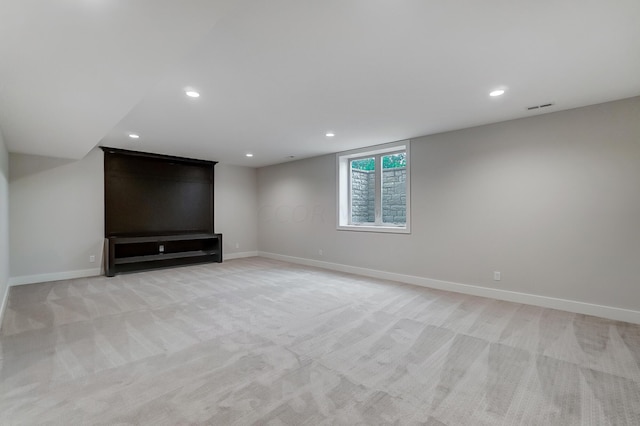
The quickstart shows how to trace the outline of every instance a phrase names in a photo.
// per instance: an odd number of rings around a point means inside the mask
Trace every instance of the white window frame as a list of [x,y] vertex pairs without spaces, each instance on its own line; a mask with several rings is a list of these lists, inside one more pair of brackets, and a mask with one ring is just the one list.
[[[356,231],[409,234],[410,228],[410,141],[406,140],[349,151],[336,154],[337,184],[337,230]],[[381,157],[401,151],[406,152],[406,225],[395,225],[382,223],[382,193],[381,189],[382,183],[382,164]],[[375,223],[354,224],[351,220],[351,183],[350,162],[354,160],[375,157],[375,189],[376,193],[375,218]]]

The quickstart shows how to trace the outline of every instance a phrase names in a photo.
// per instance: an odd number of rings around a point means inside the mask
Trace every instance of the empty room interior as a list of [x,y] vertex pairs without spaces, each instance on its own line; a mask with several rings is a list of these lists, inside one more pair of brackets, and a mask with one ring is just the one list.
[[5,0],[0,9],[0,425],[124,425],[640,425],[640,3],[636,0],[587,1],[343,1],[169,0],[41,2]]

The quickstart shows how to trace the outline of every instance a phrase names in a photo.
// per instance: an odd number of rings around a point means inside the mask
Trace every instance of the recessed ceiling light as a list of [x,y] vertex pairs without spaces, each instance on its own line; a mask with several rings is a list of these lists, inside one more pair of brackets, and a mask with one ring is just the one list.
[[184,93],[188,96],[194,98],[196,98],[200,96],[199,92],[197,92],[192,90],[188,90]]
[[333,137],[336,135],[332,132],[327,132],[325,136],[328,137]]
[[488,94],[492,97],[495,97],[503,95],[505,92],[506,91],[502,89],[498,89],[491,92]]
[[252,153],[248,153],[247,152],[246,157],[253,157],[253,154]]
[[141,137],[137,134],[132,133],[128,135],[130,138],[134,139],[138,139]]

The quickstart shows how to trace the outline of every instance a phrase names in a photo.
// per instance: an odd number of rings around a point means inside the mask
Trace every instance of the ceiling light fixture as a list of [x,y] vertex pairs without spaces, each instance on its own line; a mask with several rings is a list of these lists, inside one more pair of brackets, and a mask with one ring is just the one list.
[[498,89],[491,92],[488,94],[492,97],[495,97],[503,95],[505,92],[506,91],[502,89]]
[[134,139],[138,139],[141,137],[137,134],[132,133],[128,135],[130,137],[128,138]]
[[185,94],[190,97],[194,98],[198,98],[200,96],[199,92],[197,92],[192,90],[189,90],[185,91]]
[[332,132],[328,132],[324,135],[327,137],[333,137],[336,135]]
[[247,152],[246,157],[253,157],[253,154],[252,153],[248,153]]

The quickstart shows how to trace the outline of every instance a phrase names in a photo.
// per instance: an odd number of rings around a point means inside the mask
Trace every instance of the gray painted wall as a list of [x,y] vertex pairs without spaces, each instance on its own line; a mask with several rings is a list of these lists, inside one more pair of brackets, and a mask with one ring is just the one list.
[[227,257],[237,253],[256,252],[258,248],[257,239],[257,170],[254,168],[217,164],[215,168],[215,184],[214,193],[215,197],[214,230],[223,234],[223,256]]
[[0,132],[0,316],[1,314],[2,304],[8,292],[8,284],[10,273],[9,229],[9,155],[3,137],[1,129]]
[[[103,245],[104,207],[103,155],[99,149],[94,149],[82,160],[77,161],[22,154],[10,154],[11,173],[10,180],[11,276],[16,277],[84,271],[100,269]],[[95,263],[89,263],[89,255],[96,255]]]
[[[21,154],[10,154],[11,170],[10,184],[11,276],[19,282],[21,278],[37,275],[67,274],[76,272],[80,275],[99,272],[92,270],[101,267],[104,232],[104,203],[103,154],[100,149],[93,149],[83,160],[75,161]],[[257,250],[257,214],[256,169],[218,164],[216,168],[215,201],[215,230],[224,234],[224,255]],[[89,255],[96,255],[96,263],[89,263]],[[240,248],[234,248],[237,241]]]
[[[441,280],[635,310],[640,308],[640,97],[620,101],[414,139],[411,147],[412,209],[411,235],[336,231],[336,175],[334,154],[258,169],[259,214],[258,221],[258,244],[261,251]],[[493,281],[493,270],[502,272],[502,281]]]

